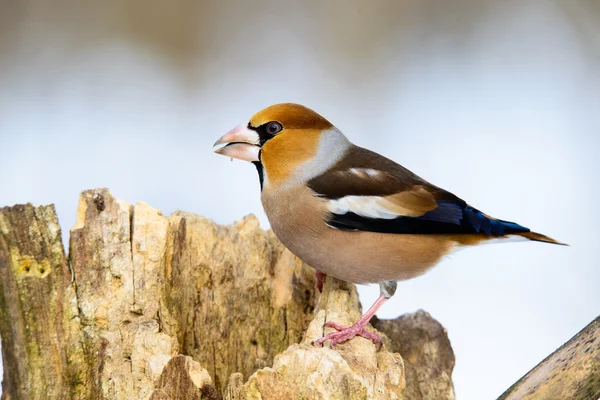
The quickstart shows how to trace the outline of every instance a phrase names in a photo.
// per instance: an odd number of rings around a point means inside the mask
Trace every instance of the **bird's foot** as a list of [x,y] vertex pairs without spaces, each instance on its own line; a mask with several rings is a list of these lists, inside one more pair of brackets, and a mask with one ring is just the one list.
[[347,341],[358,335],[370,340],[376,344],[380,344],[382,341],[380,335],[366,331],[364,325],[357,323],[349,327],[342,326],[334,322],[327,322],[324,326],[333,328],[337,330],[337,332],[333,332],[315,341],[319,344],[323,344],[326,340],[331,340],[331,347],[333,347],[337,344]]
[[324,280],[326,276],[326,274],[320,271],[316,270],[315,272],[317,281],[317,289],[318,289],[320,293],[322,293]]

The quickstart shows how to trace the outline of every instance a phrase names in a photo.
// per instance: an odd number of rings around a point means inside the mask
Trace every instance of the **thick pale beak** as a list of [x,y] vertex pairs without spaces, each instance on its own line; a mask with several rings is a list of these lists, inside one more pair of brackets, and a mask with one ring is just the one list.
[[259,143],[259,135],[253,130],[248,128],[246,124],[241,124],[228,132],[215,142],[213,146],[226,145],[215,150],[215,153],[229,157],[247,161],[259,161],[259,154],[261,149]]

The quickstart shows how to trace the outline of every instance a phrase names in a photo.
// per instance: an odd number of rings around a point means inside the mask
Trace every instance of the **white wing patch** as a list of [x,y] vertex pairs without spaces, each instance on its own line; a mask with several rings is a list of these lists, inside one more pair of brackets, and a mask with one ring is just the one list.
[[342,215],[351,212],[360,216],[377,219],[394,219],[403,216],[415,216],[414,211],[405,208],[385,197],[375,196],[347,196],[334,200],[329,200],[327,204],[328,210],[335,214]]
[[[336,214],[341,215],[351,212],[360,216],[375,219],[394,219],[403,216],[417,217],[422,215],[427,211],[434,209],[437,205],[429,193],[414,192],[400,193],[387,196],[369,196],[351,195],[336,199],[327,201],[327,207],[330,212]],[[351,168],[346,171],[340,171],[341,174],[351,174],[358,178],[370,180],[375,180],[387,178],[387,173],[378,170],[367,168]],[[415,196],[419,196],[424,197],[425,205],[415,207],[413,203]],[[403,206],[403,200],[407,202],[407,207]],[[433,204],[428,205],[427,201]]]
[[377,177],[377,176],[382,174],[382,172],[374,169],[358,168],[350,168],[349,172],[359,177],[364,178],[372,178]]
[[[399,215],[393,211],[392,204],[384,198],[379,196],[347,196],[334,200],[330,200],[327,205],[329,211],[335,214],[342,215],[351,212],[364,217],[386,219],[393,219],[398,217]],[[382,174],[382,172],[374,169],[366,168],[352,168],[347,171],[356,177],[365,179],[376,178]]]
[[383,198],[378,196],[346,196],[342,198],[328,201],[327,206],[329,211],[335,214],[342,215],[351,212],[361,216],[370,218],[391,219],[401,216],[386,207],[386,203],[390,203]]

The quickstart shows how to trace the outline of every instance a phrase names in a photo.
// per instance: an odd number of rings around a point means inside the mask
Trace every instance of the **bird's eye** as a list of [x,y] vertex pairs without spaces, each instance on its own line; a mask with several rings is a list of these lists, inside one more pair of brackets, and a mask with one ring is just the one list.
[[271,122],[267,124],[266,128],[266,132],[269,134],[273,135],[279,133],[283,128],[281,124],[277,122]]

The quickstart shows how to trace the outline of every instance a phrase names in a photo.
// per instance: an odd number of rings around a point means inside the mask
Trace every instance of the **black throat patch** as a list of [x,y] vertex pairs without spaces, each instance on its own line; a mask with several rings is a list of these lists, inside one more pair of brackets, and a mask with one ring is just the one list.
[[263,187],[264,177],[264,168],[261,162],[259,161],[255,161],[251,163],[256,167],[258,173],[261,191],[262,191]]

